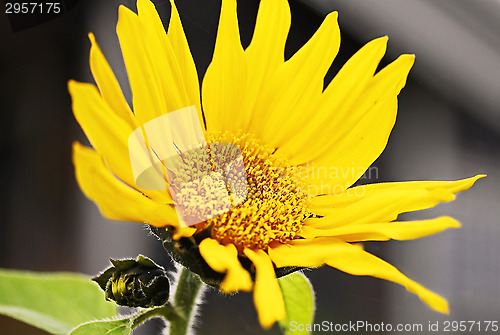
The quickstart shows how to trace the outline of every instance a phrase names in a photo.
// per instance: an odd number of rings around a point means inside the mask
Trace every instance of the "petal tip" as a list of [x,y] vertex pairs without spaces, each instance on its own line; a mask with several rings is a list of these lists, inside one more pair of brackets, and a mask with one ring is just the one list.
[[416,57],[415,54],[404,54],[399,57],[401,57],[406,60],[409,61],[414,62]]
[[476,182],[478,180],[487,177],[487,175],[485,174],[477,174],[479,175],[462,180],[465,181],[465,182],[461,188],[456,193],[470,189]]
[[325,19],[331,17],[332,20],[338,20],[338,12],[336,11],[332,11],[334,12],[331,12],[327,15]]
[[77,81],[73,79],[69,79],[67,84],[68,90],[71,96],[74,98],[78,92],[90,92],[95,89],[96,90],[98,89],[93,84],[82,82]]
[[68,90],[72,96],[75,87],[80,83],[73,79],[69,79],[71,80],[68,80],[67,85]]
[[133,15],[137,16],[137,14],[127,7],[123,5],[120,5],[118,9],[118,16],[117,29],[120,24],[125,18],[129,18]]
[[140,16],[147,15],[148,11],[155,11],[156,13],[156,7],[154,3],[153,3],[149,0],[137,0],[137,5],[138,15]]
[[78,141],[74,141],[72,144],[72,149],[75,150],[81,150],[84,146]]
[[448,228],[460,228],[461,226],[460,222],[457,220],[451,217],[447,216],[444,216],[437,219],[438,220],[440,219],[445,221]]
[[386,49],[389,37],[387,35],[377,38],[376,38],[366,44],[365,46],[367,46],[371,44],[374,48],[376,50],[383,50],[384,54]]
[[449,315],[450,313],[450,311],[449,306],[447,301],[443,298],[443,300],[440,304],[439,306],[434,306],[434,309],[439,312],[443,314]]

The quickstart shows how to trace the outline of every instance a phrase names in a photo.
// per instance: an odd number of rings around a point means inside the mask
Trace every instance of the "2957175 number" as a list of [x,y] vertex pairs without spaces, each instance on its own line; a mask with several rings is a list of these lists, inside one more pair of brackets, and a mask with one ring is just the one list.
[[5,2],[5,13],[8,14],[59,14],[61,11],[61,2],[16,2],[10,3],[12,2]]
[[470,332],[474,331],[479,332],[495,332],[499,331],[499,325],[498,321],[443,321],[443,332]]

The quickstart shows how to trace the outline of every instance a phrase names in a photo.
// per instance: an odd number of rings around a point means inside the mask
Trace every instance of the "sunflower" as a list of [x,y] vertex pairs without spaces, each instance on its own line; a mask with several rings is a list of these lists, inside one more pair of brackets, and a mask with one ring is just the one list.
[[[329,14],[311,39],[286,62],[284,49],[291,21],[290,9],[287,0],[261,0],[252,41],[245,50],[241,45],[235,0],[223,0],[213,59],[207,70],[200,90],[197,72],[175,4],[171,0],[171,19],[166,33],[153,4],[148,0],[137,0],[137,13],[120,6],[117,31],[133,96],[131,108],[126,101],[112,71],[91,33],[90,67],[97,85],[69,81],[75,116],[94,149],[75,143],[73,158],[78,182],[84,193],[98,205],[104,216],[112,219],[146,223],[161,233],[171,232],[171,242],[192,241],[202,267],[194,266],[177,254],[179,260],[209,283],[228,293],[252,290],[260,324],[266,329],[285,316],[285,308],[277,277],[300,268],[312,268],[327,265],[353,275],[368,275],[400,284],[432,308],[443,313],[449,312],[446,300],[405,276],[393,266],[364,250],[355,242],[416,239],[460,224],[450,216],[418,221],[395,221],[400,213],[421,210],[455,198],[454,194],[470,188],[481,175],[464,180],[398,182],[353,186],[384,149],[396,117],[398,95],[414,62],[414,55],[403,55],[376,73],[377,67],[386,50],[387,36],[368,43],[349,59],[325,89],[324,77],[339,49],[340,35],[336,13]],[[175,187],[181,165],[174,173],[156,153],[161,150],[158,138],[149,138],[144,125],[178,111],[192,121],[192,129],[201,129],[210,164],[215,165],[216,144],[227,144],[230,150],[219,150],[219,157],[229,160],[227,152],[241,160],[240,170],[218,178],[195,180],[184,189]],[[164,189],[145,187],[139,183],[131,163],[130,136],[138,130],[144,137],[144,147],[152,153],[144,158],[168,186]],[[191,225],[181,224],[178,205],[199,219]],[[219,211],[212,206],[229,194],[230,207]],[[178,156],[204,156],[199,152],[183,152]],[[222,182],[228,194],[214,192]],[[189,133],[190,127],[184,121],[181,132]],[[208,192],[214,201],[203,202]]]

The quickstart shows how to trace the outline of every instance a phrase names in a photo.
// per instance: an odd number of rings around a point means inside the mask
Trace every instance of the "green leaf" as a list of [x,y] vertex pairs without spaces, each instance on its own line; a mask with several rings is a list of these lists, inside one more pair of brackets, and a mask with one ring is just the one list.
[[105,300],[104,294],[96,284],[83,275],[64,273],[38,273],[0,269],[0,313],[22,321],[56,335],[66,335],[76,326],[90,320],[108,318],[117,314],[116,305]]
[[68,334],[71,335],[127,335],[131,334],[132,329],[131,325],[133,321],[129,318],[123,318],[123,319],[92,321],[80,325]]
[[315,301],[314,292],[311,284],[302,272],[295,272],[280,278],[279,277],[278,281],[282,291],[285,304],[286,314],[287,314],[285,318],[279,322],[282,332],[286,335],[309,334],[309,331],[298,331],[298,325],[305,325],[313,323],[315,311]]

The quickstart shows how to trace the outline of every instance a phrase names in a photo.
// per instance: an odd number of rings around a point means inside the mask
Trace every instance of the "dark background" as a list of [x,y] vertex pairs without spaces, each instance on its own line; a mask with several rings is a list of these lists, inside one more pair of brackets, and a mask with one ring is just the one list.
[[[73,271],[94,274],[107,266],[108,258],[134,257],[141,252],[165,266],[171,266],[159,243],[140,224],[110,221],[101,217],[97,208],[82,195],[75,182],[71,160],[71,143],[76,140],[86,143],[85,137],[73,117],[70,98],[66,86],[69,79],[92,82],[88,64],[89,42],[86,33],[93,32],[126,92],[130,96],[125,70],[115,32],[118,4],[134,8],[134,1],[81,1],[61,16],[31,28],[13,32],[6,14],[0,13],[0,75],[1,129],[0,134],[1,166],[0,267],[40,271]],[[373,165],[379,173],[369,181],[436,179],[448,180],[467,177],[480,173],[488,173],[489,177],[451,203],[432,210],[405,216],[420,219],[448,214],[460,220],[465,227],[417,241],[366,244],[367,249],[391,262],[412,278],[448,298],[452,312],[450,316],[442,316],[430,310],[414,296],[396,285],[371,278],[349,276],[334,269],[324,268],[306,272],[316,290],[317,308],[316,321],[344,322],[362,320],[373,322],[423,322],[442,320],[493,320],[500,315],[499,211],[500,185],[499,132],[458,102],[442,94],[420,78],[411,75],[407,87],[401,94],[398,120],[386,150]],[[228,298],[209,291],[198,322],[199,334],[265,334],[257,322],[251,295],[244,293]],[[178,7],[201,79],[211,59],[221,1],[177,0]],[[324,14],[302,2],[291,1],[292,26],[286,50],[287,58],[307,41],[323,20]],[[353,30],[343,28],[354,24],[346,21],[339,12],[343,39],[340,53],[327,77],[327,83],[344,62],[364,43]],[[238,6],[243,46],[249,44],[259,1],[239,0]],[[44,333],[6,317],[0,317],[0,334],[40,334]],[[166,26],[169,16],[169,1],[155,1]],[[400,51],[401,45],[390,43],[386,63],[396,58],[391,49]],[[159,325],[153,324],[142,328],[142,333],[153,333]],[[279,334],[276,326],[267,333]]]

